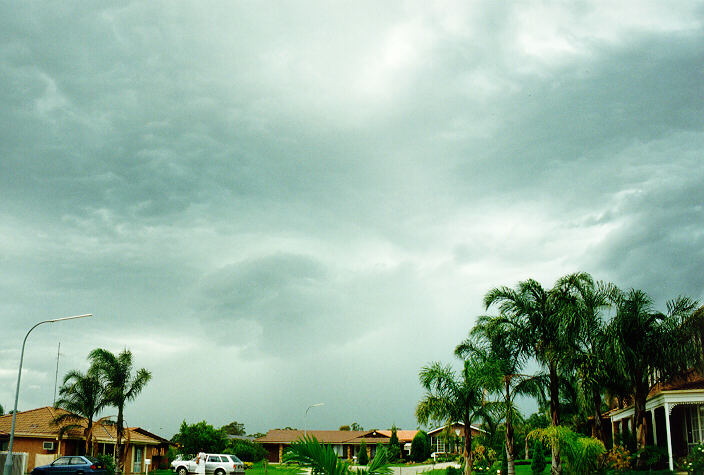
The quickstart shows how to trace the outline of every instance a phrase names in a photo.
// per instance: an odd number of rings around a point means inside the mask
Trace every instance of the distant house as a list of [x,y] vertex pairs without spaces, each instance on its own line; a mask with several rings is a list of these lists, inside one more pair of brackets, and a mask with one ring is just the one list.
[[[321,443],[331,445],[336,454],[341,458],[351,459],[359,454],[360,446],[363,440],[368,448],[370,457],[374,457],[377,444],[388,445],[391,435],[391,430],[349,431],[317,430],[307,430],[306,435],[315,437]],[[305,431],[299,430],[285,430],[276,429],[268,431],[266,435],[255,440],[267,450],[267,458],[269,462],[278,463],[282,461],[284,451],[293,442],[303,437]],[[401,447],[405,449],[406,455],[410,454],[410,443],[418,430],[398,430],[397,434]]]
[[[17,413],[14,437],[13,452],[25,452],[29,454],[27,471],[31,471],[34,467],[50,463],[61,455],[82,455],[85,451],[85,437],[83,428],[70,429],[59,439],[59,426],[52,423],[55,417],[67,411],[48,406]],[[173,445],[170,441],[138,427],[125,428],[125,438],[130,438],[125,468],[125,474],[145,473],[156,468],[168,468],[166,456],[169,446]],[[97,423],[93,430],[95,454],[113,454],[116,440],[116,429],[113,424]],[[0,416],[0,450],[8,450],[12,414]],[[87,427],[87,420],[82,418],[81,425]]]
[[[667,451],[670,470],[674,468],[674,459],[686,456],[692,448],[704,442],[704,376],[693,370],[682,377],[665,384],[656,384],[648,395],[645,408],[647,413],[646,422],[647,422],[646,441],[647,445],[655,445]],[[613,441],[628,428],[632,434],[635,430],[633,405],[621,408],[615,408],[602,415],[610,420],[611,438]]]
[[[464,448],[465,427],[463,423],[459,422],[455,422],[448,426],[442,426],[428,431],[428,435],[431,447],[431,452],[437,454],[442,454],[457,451],[462,452]],[[484,434],[487,432],[472,424],[471,429],[472,438]]]

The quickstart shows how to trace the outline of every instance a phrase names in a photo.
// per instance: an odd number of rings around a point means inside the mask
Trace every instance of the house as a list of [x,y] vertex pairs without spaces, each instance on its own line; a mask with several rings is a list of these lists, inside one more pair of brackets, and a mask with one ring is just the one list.
[[[674,459],[687,455],[692,448],[704,442],[704,377],[696,371],[692,370],[680,378],[664,384],[656,384],[648,395],[645,408],[647,415],[646,445],[654,445],[667,450],[670,471],[674,466]],[[627,427],[632,434],[635,430],[634,407],[631,405],[623,408],[615,408],[604,414],[610,421],[612,440],[616,440],[616,436],[623,433]]]
[[[84,427],[87,427],[87,419],[81,418],[79,425],[83,427],[69,429],[59,438],[59,427],[52,422],[57,416],[68,411],[49,406],[17,413],[14,433],[13,452],[25,452],[29,454],[27,471],[31,471],[34,467],[50,463],[61,455],[82,455],[85,451],[85,442]],[[173,444],[167,440],[141,428],[125,428],[125,437],[128,448],[124,474],[145,473],[155,468],[167,467],[166,454],[169,446]],[[96,454],[114,454],[116,431],[114,424],[95,422],[92,437]],[[7,450],[12,420],[12,414],[0,416],[0,450]]]
[[[274,429],[268,431],[266,435],[255,440],[267,450],[267,458],[269,462],[278,463],[282,461],[284,451],[293,442],[302,438],[304,434],[314,437],[323,444],[329,444],[340,458],[351,459],[359,454],[360,444],[364,441],[369,451],[369,456],[374,457],[377,444],[388,445],[391,437],[391,430],[350,431],[320,430],[290,430]],[[406,454],[410,454],[410,443],[418,430],[397,430],[397,437]]]
[[[447,453],[462,452],[464,447],[465,428],[463,422],[455,422],[447,426],[442,426],[428,431],[428,436],[431,448],[431,452],[435,454],[442,454]],[[474,438],[487,432],[471,424],[471,434]]]

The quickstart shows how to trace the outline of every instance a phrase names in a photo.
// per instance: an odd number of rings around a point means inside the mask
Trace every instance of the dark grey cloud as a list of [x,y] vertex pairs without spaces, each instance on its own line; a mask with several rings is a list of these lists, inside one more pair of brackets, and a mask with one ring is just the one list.
[[[660,301],[680,293],[702,298],[701,268],[702,97],[702,10],[700,6],[564,4],[554,3],[380,4],[328,5],[294,2],[272,5],[135,2],[1,5],[0,24],[0,176],[0,318],[9,341],[15,341],[38,319],[92,311],[95,319],[39,328],[30,340],[23,403],[30,408],[50,402],[57,340],[62,341],[62,368],[80,367],[91,348],[133,349],[138,365],[151,368],[155,378],[128,417],[155,430],[175,431],[184,414],[222,424],[242,419],[252,431],[301,423],[305,407],[324,398],[326,404],[308,423],[329,429],[356,420],[365,425],[414,427],[413,408],[419,397],[417,370],[430,360],[452,360],[451,350],[482,311],[481,296],[487,289],[533,276],[548,285],[565,273],[580,269],[625,287],[641,287]],[[197,400],[191,387],[174,384],[186,375],[206,371],[232,382]],[[19,344],[0,350],[0,402],[7,406]],[[165,392],[171,409],[163,412]]]

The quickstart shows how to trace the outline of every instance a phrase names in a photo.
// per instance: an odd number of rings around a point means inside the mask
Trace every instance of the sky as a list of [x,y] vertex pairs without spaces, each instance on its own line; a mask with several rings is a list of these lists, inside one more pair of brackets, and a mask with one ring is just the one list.
[[452,352],[484,310],[481,299],[489,289],[533,277],[549,288],[560,276],[583,270],[602,280],[648,292],[659,309],[678,294],[704,300],[704,2],[615,1],[261,2],[231,1],[73,2],[1,1],[0,25],[0,405],[12,408],[22,338],[36,321],[91,312],[95,317],[38,326],[27,340],[19,402],[20,411],[52,404],[59,342],[59,379],[70,369],[86,370],[91,349],[131,350],[136,368],[150,369],[153,379],[126,410],[126,422],[171,437],[182,422],[243,423],[249,433],[284,427],[332,430],[355,421],[366,428],[418,428],[414,410],[423,393],[418,381],[419,368],[434,361],[457,364]]

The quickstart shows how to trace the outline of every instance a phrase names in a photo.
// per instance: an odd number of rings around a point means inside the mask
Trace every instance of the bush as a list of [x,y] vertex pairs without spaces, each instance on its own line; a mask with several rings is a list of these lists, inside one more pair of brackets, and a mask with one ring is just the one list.
[[656,446],[647,446],[635,452],[634,457],[637,461],[640,468],[647,468],[649,471],[657,468],[664,468],[667,457],[667,450]]
[[413,462],[422,462],[428,459],[430,455],[430,445],[428,440],[427,435],[424,431],[418,431],[414,437],[411,444],[411,452],[410,456]]
[[608,469],[616,472],[629,470],[631,467],[631,453],[624,446],[617,445],[600,457],[600,466],[604,469]]
[[538,439],[551,447],[559,447],[561,454],[566,458],[568,473],[583,474],[590,474],[597,470],[603,455],[606,451],[602,442],[594,438],[581,436],[565,426],[551,426],[545,429],[536,429],[529,434],[529,438]]
[[266,450],[260,444],[244,439],[232,439],[229,443],[227,448],[222,453],[234,454],[243,461],[250,462],[257,462],[264,459],[267,454]]
[[691,473],[698,474],[704,473],[704,444],[702,444],[692,448],[686,458],[684,464],[684,469]]
[[115,471],[115,460],[113,456],[105,454],[107,455],[97,455],[96,458],[105,465],[105,469],[108,475],[114,475]]
[[545,458],[545,453],[544,448],[542,442],[538,439],[536,439],[533,446],[533,454],[531,464],[531,470],[533,474],[541,474],[545,469],[547,465]]
[[367,465],[369,461],[366,445],[364,441],[362,441],[360,447],[358,457],[358,464],[361,465]]
[[452,466],[448,466],[446,469],[446,475],[462,475],[462,470],[458,468]]
[[391,435],[388,446],[387,450],[388,454],[388,459],[391,464],[399,460],[402,456],[400,443],[398,439],[396,426],[394,425],[391,430]]

